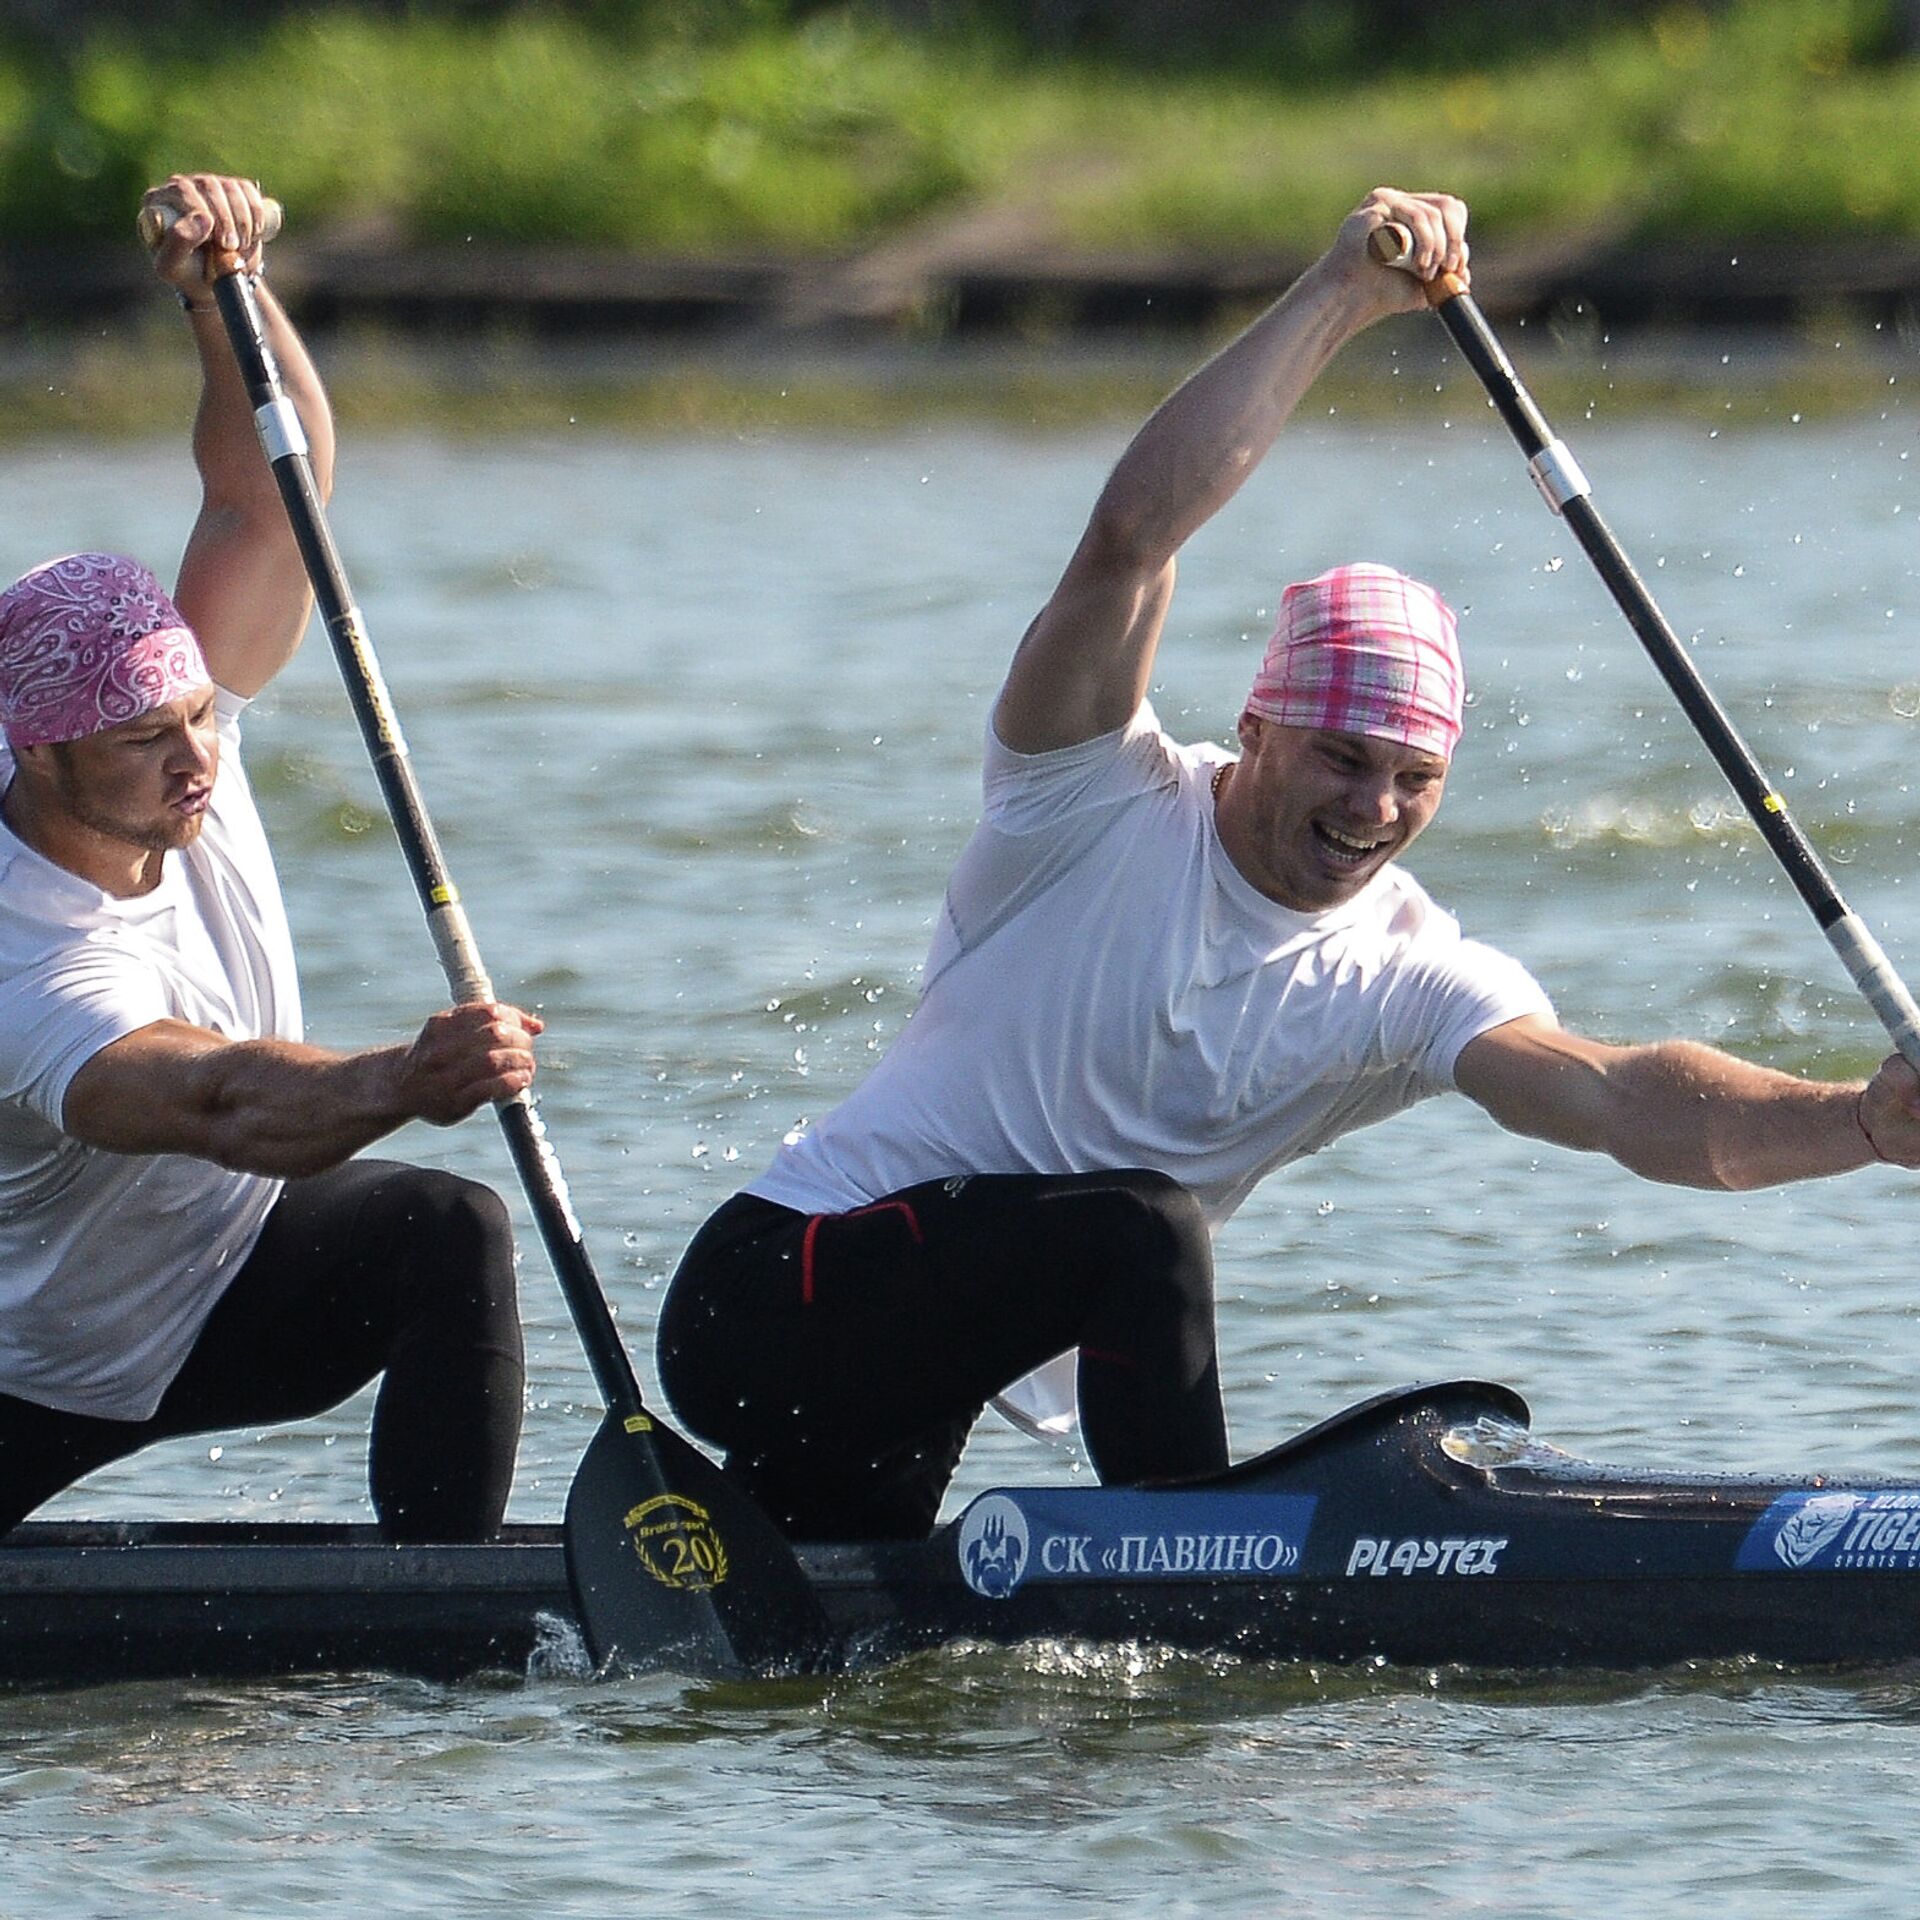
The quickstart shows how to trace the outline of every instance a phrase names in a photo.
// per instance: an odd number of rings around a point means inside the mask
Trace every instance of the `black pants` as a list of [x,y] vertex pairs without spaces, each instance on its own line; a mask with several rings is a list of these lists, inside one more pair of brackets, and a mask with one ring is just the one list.
[[523,1366],[510,1226],[503,1204],[489,1189],[452,1175],[383,1161],[355,1160],[325,1174],[290,1182],[152,1417],[125,1421],[61,1412],[0,1393],[0,1534],[86,1473],[161,1438],[310,1417],[332,1407],[384,1372],[373,1415],[369,1474],[376,1513],[388,1538],[407,1542],[481,1540],[497,1532],[510,1489],[523,1405]]
[[988,1398],[1034,1367],[1077,1345],[1082,1429],[1089,1456],[1104,1482],[1128,1484],[1219,1470],[1228,1459],[1215,1353],[1210,1243],[1196,1202],[1176,1181],[1152,1172],[1080,1176],[976,1176],[926,1183],[849,1214],[810,1217],[745,1194],[725,1204],[690,1245],[663,1306],[659,1334],[660,1374],[682,1419],[727,1453],[727,1466],[793,1537],[819,1540],[920,1537],[930,1530],[968,1434]]

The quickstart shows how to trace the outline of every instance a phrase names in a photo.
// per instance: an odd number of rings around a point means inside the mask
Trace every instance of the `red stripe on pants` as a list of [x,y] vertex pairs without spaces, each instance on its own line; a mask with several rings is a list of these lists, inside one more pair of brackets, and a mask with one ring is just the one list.
[[890,1200],[836,1215],[816,1215],[809,1217],[803,1238],[801,1292],[802,1304],[811,1305],[815,1299],[815,1248],[819,1228],[826,1220],[849,1220],[885,1211],[897,1211],[903,1214],[916,1243],[924,1245],[924,1235],[914,1210],[908,1202],[901,1200]]

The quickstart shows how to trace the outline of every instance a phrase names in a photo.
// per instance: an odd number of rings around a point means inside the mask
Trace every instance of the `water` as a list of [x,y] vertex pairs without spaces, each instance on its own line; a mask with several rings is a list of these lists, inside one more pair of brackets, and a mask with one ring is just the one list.
[[[1790,1676],[1742,1668],[1620,1679],[1327,1672],[1055,1647],[950,1651],[833,1684],[595,1686],[555,1669],[448,1689],[364,1675],[254,1687],[150,1687],[0,1698],[0,1915],[244,1912],[542,1913],[1115,1912],[1585,1913],[1623,1895],[1664,1914],[1880,1911],[1913,1874],[1920,1695],[1912,1675]],[[970,825],[985,711],[1014,640],[1051,585],[1124,429],[1032,433],[945,425],[878,436],[353,438],[334,517],[451,860],[500,988],[548,1014],[542,1098],[592,1244],[645,1373],[658,1288],[704,1213],[854,1083],[905,1016],[945,870]],[[1269,1185],[1220,1242],[1222,1352],[1237,1451],[1251,1452],[1388,1383],[1470,1373],[1519,1386],[1548,1438],[1616,1461],[1920,1473],[1910,1178],[1890,1170],[1743,1198],[1680,1193],[1506,1134],[1452,1099],[1351,1139]],[[1877,1030],[1506,442],[1465,392],[1384,425],[1309,419],[1186,557],[1154,698],[1178,732],[1226,737],[1283,580],[1361,556],[1433,577],[1464,610],[1474,701],[1451,792],[1415,866],[1467,925],[1531,963],[1570,1024],[1609,1038],[1693,1036],[1799,1072],[1860,1074],[1884,1051]],[[1915,429],[1897,385],[1885,412],[1723,429],[1653,420],[1567,421],[1601,504],[1848,895],[1910,975],[1920,970],[1907,875],[1919,829]],[[437,971],[320,642],[259,706],[247,747],[280,852],[315,1039],[346,1046],[400,1038],[438,999]],[[363,1403],[298,1428],[181,1443],[96,1477],[50,1514],[363,1518]],[[75,545],[122,545],[169,566],[192,510],[184,453],[168,444],[16,448],[0,473],[7,570]],[[589,1377],[537,1251],[523,1268],[532,1382],[515,1516],[552,1519],[597,1413]],[[1079,1470],[990,1423],[955,1490]],[[402,1137],[403,1151],[512,1185],[486,1120]]]

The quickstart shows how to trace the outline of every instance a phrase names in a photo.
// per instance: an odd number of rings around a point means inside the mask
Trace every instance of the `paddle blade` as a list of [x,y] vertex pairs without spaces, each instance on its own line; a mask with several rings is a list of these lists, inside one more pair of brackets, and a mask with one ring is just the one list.
[[607,1414],[589,1447],[569,1491],[564,1532],[569,1576],[582,1629],[595,1664],[631,1671],[670,1669],[714,1678],[820,1671],[832,1664],[832,1633],[816,1594],[785,1536],[698,1449],[656,1421]]

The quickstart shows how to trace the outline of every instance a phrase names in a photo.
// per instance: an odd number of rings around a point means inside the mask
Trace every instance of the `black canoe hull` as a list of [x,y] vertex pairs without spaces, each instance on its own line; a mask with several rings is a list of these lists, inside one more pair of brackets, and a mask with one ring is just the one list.
[[[857,1665],[956,1640],[1134,1642],[1260,1659],[1524,1668],[1640,1668],[1746,1657],[1804,1665],[1880,1665],[1920,1656],[1920,1484],[1841,1474],[1782,1478],[1609,1468],[1573,1458],[1531,1438],[1524,1402],[1503,1387],[1462,1381],[1379,1396],[1217,1479],[1159,1490],[1010,1488],[982,1495],[927,1543],[801,1549],[847,1659]],[[392,1548],[359,1526],[27,1524],[0,1546],[0,1680],[44,1687],[141,1678],[370,1670],[445,1678],[571,1657],[571,1610],[558,1528],[519,1528],[489,1547]]]

